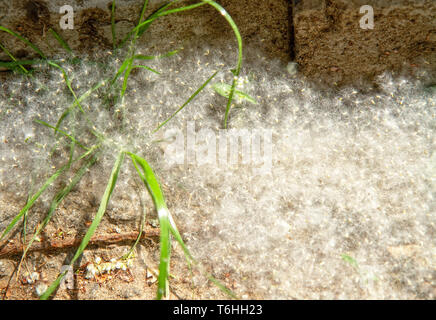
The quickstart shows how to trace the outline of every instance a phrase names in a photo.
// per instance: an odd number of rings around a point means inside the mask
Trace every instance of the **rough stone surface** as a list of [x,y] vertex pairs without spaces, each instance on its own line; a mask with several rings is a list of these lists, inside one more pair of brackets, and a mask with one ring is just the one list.
[[[293,15],[295,38],[296,61],[302,66],[302,72],[311,77],[324,77],[340,83],[363,78],[371,80],[376,76],[387,70],[401,71],[414,74],[418,68],[427,68],[436,74],[436,2],[432,0],[393,0],[389,1],[371,0],[302,0],[295,3]],[[374,10],[374,29],[361,29],[359,20],[364,16],[358,11],[362,5],[371,5]]]
[[[436,74],[436,2],[432,0],[351,0],[267,0],[263,1],[249,0],[220,0],[219,2],[233,17],[241,32],[245,43],[255,45],[271,58],[278,58],[285,62],[294,57],[301,67],[300,71],[314,80],[320,78],[330,83],[347,83],[357,80],[371,80],[385,70],[392,70],[413,73],[419,68],[426,68]],[[110,17],[111,1],[70,1],[75,11],[74,30],[60,30],[59,21],[62,15],[58,11],[65,1],[23,0],[14,1],[13,7],[5,0],[0,0],[0,24],[6,26],[28,38],[45,52],[51,54],[62,52],[60,46],[47,30],[51,27],[61,34],[74,50],[87,53],[102,49],[112,50],[112,39]],[[206,5],[190,11],[168,16],[158,20],[141,39],[151,50],[171,49],[192,43],[225,42],[234,41],[231,29],[214,8]],[[142,4],[140,0],[117,1],[116,22],[118,41],[135,25]],[[18,58],[34,57],[35,53],[21,42],[2,32],[0,40]],[[374,7],[375,25],[373,30],[361,30],[359,22],[363,15],[358,11],[362,5],[370,5]],[[150,1],[150,7],[154,9],[162,5],[163,1]],[[288,4],[293,3],[293,19],[289,18]],[[7,57],[4,53],[0,53],[0,60]],[[296,37],[293,42],[291,32]]]
[[[14,6],[10,6],[6,0],[0,0],[0,24],[8,27],[21,33],[46,52],[56,51],[59,46],[48,31],[51,26],[63,36],[71,48],[88,52],[92,50],[104,48],[111,49],[112,45],[111,25],[110,14],[111,1],[69,1],[75,10],[74,30],[60,30],[59,21],[62,15],[58,11],[65,1],[22,0],[14,1]],[[219,2],[232,16],[239,27],[245,42],[254,42],[272,57],[278,57],[286,61],[289,55],[288,16],[287,0],[270,0],[264,1],[244,0],[238,1],[224,0]],[[149,30],[149,35],[142,37],[140,41],[145,41],[160,48],[170,44],[174,47],[190,41],[203,42],[233,40],[232,30],[218,12],[210,6],[205,5],[194,10],[167,16],[156,21]],[[117,33],[120,39],[133,28],[139,16],[142,0],[117,1],[116,20]],[[9,47],[15,55],[23,57],[35,54],[23,44],[4,33],[0,33],[0,41]],[[158,8],[165,1],[150,1],[151,10]],[[183,1],[184,5],[194,1]]]

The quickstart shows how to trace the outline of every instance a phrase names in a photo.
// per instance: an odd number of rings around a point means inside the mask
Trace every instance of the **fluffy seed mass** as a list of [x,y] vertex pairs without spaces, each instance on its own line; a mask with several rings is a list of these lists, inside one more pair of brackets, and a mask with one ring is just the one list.
[[[106,137],[97,170],[93,167],[78,188],[100,199],[118,149],[136,152],[148,160],[163,184],[169,208],[194,256],[211,270],[217,278],[234,280],[233,289],[239,296],[268,299],[311,298],[382,299],[435,298],[436,234],[435,218],[436,168],[436,93],[426,84],[424,71],[413,79],[386,74],[377,79],[377,88],[366,91],[351,87],[335,90],[318,87],[301,77],[289,74],[285,65],[265,58],[255,50],[246,50],[245,62],[238,89],[254,98],[257,104],[235,99],[230,116],[230,127],[234,129],[263,129],[271,131],[271,170],[254,174],[252,164],[221,165],[199,164],[195,158],[176,164],[166,161],[168,142],[165,137],[171,130],[183,133],[186,140],[188,123],[194,123],[196,130],[211,129],[211,139],[220,138],[226,100],[209,86],[163,128],[153,134],[154,129],[180,107],[216,70],[220,71],[212,83],[220,82],[231,83],[232,48],[186,48],[173,57],[147,61],[148,66],[160,71],[160,75],[138,68],[132,73],[124,99],[116,101],[99,91],[93,92],[81,103],[89,118],[84,118],[76,107],[60,127],[89,148],[94,141],[89,122]],[[62,113],[74,101],[59,70],[42,65],[31,79],[16,75],[0,84],[0,193],[23,200],[42,184],[48,176],[69,159],[68,137],[54,137],[53,130],[37,123],[36,118],[54,126]],[[97,60],[89,56],[78,63],[64,62],[73,87],[79,97],[99,82],[112,76],[122,62],[115,57]],[[123,193],[130,203],[136,192],[131,182],[136,174],[132,165],[123,167],[111,204],[118,211],[128,210],[119,203]],[[0,216],[0,227],[4,228],[12,216]],[[49,202],[50,196],[45,196],[40,203]],[[76,146],[75,156],[84,151]],[[196,285],[205,285],[201,278]]]

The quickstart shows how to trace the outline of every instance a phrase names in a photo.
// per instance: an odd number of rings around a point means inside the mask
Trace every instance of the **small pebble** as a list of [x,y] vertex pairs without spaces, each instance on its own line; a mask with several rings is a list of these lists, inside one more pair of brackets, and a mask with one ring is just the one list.
[[39,283],[35,288],[35,292],[38,297],[42,296],[43,293],[47,290],[48,286],[44,283]]
[[292,61],[288,63],[286,68],[288,73],[292,76],[296,75],[298,71],[298,63]]
[[31,274],[26,277],[26,281],[28,284],[32,284],[39,280],[40,274],[36,272],[32,272]]
[[5,275],[6,269],[6,268],[3,261],[0,261],[0,276],[1,276]]

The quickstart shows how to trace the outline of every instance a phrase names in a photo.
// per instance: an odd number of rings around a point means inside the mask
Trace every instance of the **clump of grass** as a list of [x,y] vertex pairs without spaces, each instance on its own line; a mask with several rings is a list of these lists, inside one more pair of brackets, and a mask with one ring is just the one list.
[[[79,168],[67,184],[54,195],[46,215],[26,245],[21,261],[23,261],[31,245],[50,221],[58,206],[88,171],[100,158],[103,147],[108,145],[115,150],[117,155],[98,210],[81,243],[70,263],[71,267],[79,259],[102,220],[119,177],[120,170],[127,156],[132,162],[138,175],[148,191],[154,203],[160,223],[160,258],[157,299],[168,297],[171,244],[172,235],[183,249],[187,263],[191,265],[197,263],[187,248],[167,206],[158,180],[152,169],[144,157],[133,151],[112,143],[105,134],[97,129],[88,110],[81,105],[92,93],[101,92],[108,110],[122,106],[124,97],[127,93],[130,73],[136,67],[158,74],[160,72],[137,62],[170,57],[178,52],[174,51],[158,56],[149,56],[136,54],[136,42],[147,30],[154,21],[164,16],[194,9],[204,5],[210,5],[221,13],[234,31],[238,45],[238,58],[236,67],[231,71],[234,75],[232,84],[225,87],[227,103],[224,119],[224,127],[227,127],[229,113],[234,95],[244,96],[247,100],[252,98],[235,89],[242,64],[242,40],[236,25],[228,13],[217,3],[211,0],[202,0],[196,4],[174,7],[180,0],[170,1],[146,17],[149,0],[144,1],[137,25],[117,44],[115,18],[117,1],[113,0],[111,8],[111,29],[115,54],[122,54],[124,45],[129,44],[127,53],[115,75],[106,79],[102,79],[78,97],[73,84],[72,76],[64,66],[62,60],[51,60],[35,45],[25,38],[4,26],[0,26],[0,30],[9,34],[24,42],[39,55],[41,59],[18,61],[3,45],[0,48],[8,54],[12,61],[2,62],[0,66],[31,76],[31,72],[24,66],[32,66],[37,70],[37,65],[45,64],[58,69],[61,73],[66,86],[73,99],[73,103],[65,108],[53,125],[41,119],[34,120],[39,124],[52,130],[57,140],[56,144],[61,143],[59,138],[64,137],[68,142],[69,156],[65,164],[49,177],[36,192],[31,195],[23,208],[12,220],[0,236],[2,241],[22,219],[27,217],[28,212],[39,198],[58,180],[72,170],[73,164],[79,164]],[[85,142],[76,135],[74,127],[61,130],[62,125],[68,118],[83,119],[93,139]],[[209,83],[217,73],[217,71],[165,121],[160,124],[155,131],[161,128],[191,102]],[[59,34],[55,30],[50,29],[51,34],[68,53],[73,61],[80,60]],[[61,273],[40,298],[47,299],[52,295],[60,284],[67,271]],[[224,287],[213,277],[208,276],[211,281],[216,284],[224,291],[233,296],[231,292]],[[74,157],[77,148],[84,150],[78,157]],[[130,255],[138,241],[137,240],[126,257]],[[121,87],[118,80],[123,77]],[[128,125],[122,121],[122,126]]]

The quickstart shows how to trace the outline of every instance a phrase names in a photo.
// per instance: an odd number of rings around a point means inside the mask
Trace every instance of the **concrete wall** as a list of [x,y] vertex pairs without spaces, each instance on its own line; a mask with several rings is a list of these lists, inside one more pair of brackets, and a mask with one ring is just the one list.
[[[111,0],[103,0],[84,1],[76,0],[57,0],[51,1],[37,0],[33,1],[23,0],[14,1],[13,7],[8,0],[0,0],[0,24],[7,26],[19,32],[47,51],[58,46],[47,32],[48,27],[53,27],[60,32],[73,49],[89,51],[98,48],[111,48],[112,38],[111,34],[110,13]],[[287,0],[268,0],[262,1],[244,0],[238,1],[230,0],[218,1],[229,11],[238,25],[246,43],[254,43],[272,57],[278,57],[286,61],[289,54],[288,19]],[[207,5],[191,11],[168,16],[158,20],[149,31],[149,36],[142,37],[142,41],[159,47],[172,42],[172,46],[192,42],[206,42],[217,43],[232,40],[232,31],[224,19],[213,7]],[[117,31],[121,36],[133,28],[138,19],[143,0],[118,0],[116,13]],[[74,30],[59,30],[59,20],[62,16],[59,12],[59,8],[68,2],[75,10],[75,25]],[[26,47],[14,40],[8,35],[0,33],[0,41],[8,44],[15,51]],[[150,1],[150,12],[165,1]],[[21,55],[33,54],[26,49]],[[181,3],[193,3],[196,1],[185,1]]]
[[[418,69],[426,68],[436,74],[436,1],[430,0],[219,0],[239,26],[247,48],[258,48],[269,58],[277,58],[285,62],[294,59],[299,63],[301,72],[314,79],[323,79],[329,82],[344,83],[358,79],[370,79],[386,70],[401,70],[411,73]],[[20,0],[14,1],[0,0],[0,24],[19,32],[50,54],[60,51],[59,46],[47,30],[52,27],[59,31],[73,49],[83,52],[105,49],[111,50],[110,0],[55,0],[51,1],[37,0]],[[231,30],[223,18],[211,6],[203,6],[192,11],[169,16],[159,20],[141,40],[153,52],[188,45],[214,44],[234,44]],[[138,17],[143,0],[118,0],[117,5],[116,20],[117,32],[120,38],[133,27]],[[30,49],[6,33],[0,33],[0,42],[7,46],[16,56],[22,58],[35,55]],[[67,2],[75,9],[75,26],[73,30],[59,30],[60,7]],[[362,5],[371,5],[374,10],[374,29],[361,29],[359,22],[363,15],[358,11]],[[162,0],[149,1],[152,8],[156,8],[164,2]],[[7,59],[6,55],[2,53],[0,59]]]
[[[417,69],[428,68],[434,73],[436,69],[436,1],[431,0],[302,0],[294,2],[293,20],[295,33],[295,50],[296,58],[305,74],[312,77],[323,76],[339,82],[361,78],[371,78],[385,70],[402,70],[409,73],[414,73]],[[374,29],[361,29],[360,20],[364,15],[358,11],[362,5],[372,5],[374,12]]]

